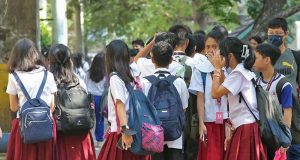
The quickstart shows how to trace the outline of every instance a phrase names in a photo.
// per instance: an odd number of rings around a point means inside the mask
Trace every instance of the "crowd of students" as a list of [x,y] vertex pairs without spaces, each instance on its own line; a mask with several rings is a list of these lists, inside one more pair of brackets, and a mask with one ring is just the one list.
[[[121,40],[113,40],[106,46],[105,53],[97,54],[94,58],[89,69],[83,70],[81,56],[72,62],[71,50],[66,46],[61,44],[53,45],[49,51],[47,63],[37,50],[33,42],[27,39],[22,39],[17,42],[12,50],[8,65],[9,77],[7,91],[10,97],[10,107],[12,112],[18,112],[27,100],[12,73],[17,73],[31,97],[36,95],[43,78],[45,69],[49,73],[41,97],[50,107],[53,113],[55,109],[55,96],[58,85],[76,82],[92,95],[91,107],[95,108],[96,121],[95,126],[95,138],[97,142],[104,141],[100,154],[96,155],[92,136],[89,131],[75,135],[67,135],[56,130],[55,117],[51,117],[54,125],[53,133],[54,137],[47,141],[29,144],[23,142],[20,134],[19,119],[18,115],[12,122],[12,128],[8,144],[7,159],[79,159],[118,160],[192,160],[196,159],[201,160],[257,160],[274,159],[276,150],[292,160],[300,159],[300,140],[299,113],[295,113],[292,98],[293,94],[298,96],[298,70],[299,64],[293,51],[286,47],[285,41],[288,35],[287,24],[286,20],[282,18],[274,18],[268,24],[268,42],[261,44],[262,40],[257,36],[250,38],[248,44],[234,37],[228,37],[227,29],[222,26],[216,26],[207,34],[200,32],[193,33],[187,25],[174,25],[166,32],[158,32],[149,40],[145,47],[142,40],[132,41],[133,49],[129,49],[126,43]],[[153,75],[159,79],[164,79],[171,75],[178,77],[172,83],[177,91],[181,109],[185,116],[185,127],[180,136],[174,140],[164,142],[163,152],[146,155],[138,155],[129,151],[134,140],[134,136],[126,134],[130,129],[128,125],[128,114],[130,107],[130,95],[125,84],[138,84],[142,92],[149,97],[152,84],[148,77]],[[282,108],[283,118],[285,125],[291,128],[293,137],[292,145],[288,147],[271,148],[265,146],[261,139],[260,128],[257,120],[259,113],[255,86],[253,85],[252,78],[270,93]],[[101,103],[105,88],[108,87],[107,102],[109,129],[104,133],[104,118],[101,114]],[[276,90],[277,83],[285,76],[288,80],[280,90],[280,98]],[[120,142],[123,149],[117,148]],[[242,96],[245,101],[240,101]]]

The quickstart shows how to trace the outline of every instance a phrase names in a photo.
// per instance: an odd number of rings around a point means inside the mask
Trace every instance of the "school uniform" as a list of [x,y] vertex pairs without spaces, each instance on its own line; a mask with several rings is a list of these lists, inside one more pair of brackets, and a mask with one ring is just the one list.
[[[219,99],[213,99],[211,95],[212,83],[212,73],[206,73],[205,82],[205,87],[204,85],[202,77],[203,72],[200,72],[197,68],[193,72],[191,82],[189,88],[190,93],[197,94],[197,92],[204,93],[205,98],[204,105],[205,109],[204,110],[204,123],[206,127],[207,131],[207,143],[205,143],[201,140],[199,140],[198,160],[223,160],[225,154],[224,150],[225,132],[225,120],[228,119],[227,104],[227,99],[225,95]],[[222,113],[223,117],[222,123],[216,123],[217,112]],[[224,71],[225,76],[228,75]]]
[[[293,104],[292,103],[292,94],[293,90],[292,86],[290,82],[286,82],[283,86],[281,90],[281,97],[278,97],[276,90],[277,85],[280,80],[281,79],[285,77],[285,76],[279,73],[278,72],[274,78],[272,78],[272,82],[266,82],[263,78],[259,78],[257,83],[259,83],[262,87],[262,88],[270,93],[274,100],[276,104],[281,106],[283,111],[283,109],[292,108]],[[276,150],[280,149],[275,147],[277,146],[271,147],[273,146],[268,146],[267,151],[268,157],[269,159],[273,159],[275,155]],[[281,103],[282,102],[280,105],[278,98],[280,98]]]
[[133,77],[137,77],[140,76],[141,73],[136,63],[134,62],[130,64],[130,70]]
[[[19,110],[16,118],[12,120],[12,128],[10,134],[6,156],[6,158],[12,160],[16,159],[20,160],[22,159],[27,160],[38,160],[42,159],[47,160],[56,160],[55,153],[56,129],[54,121],[53,129],[54,138],[47,141],[30,144],[24,144],[21,137],[21,133],[19,123]],[[44,72],[46,69],[42,66],[37,66],[37,69],[27,72],[19,71],[15,71],[24,85],[28,93],[31,98],[35,98],[42,82],[44,76]],[[21,107],[27,100],[22,91],[16,80],[12,74],[9,74],[7,87],[6,92],[11,95],[16,95],[18,98],[18,105]],[[48,72],[48,73],[44,89],[41,95],[41,99],[45,101],[50,107],[51,101],[53,95],[57,90],[54,78],[52,73]]]
[[[155,71],[155,66],[152,62],[151,59],[147,59],[147,58],[142,57],[140,58],[139,58],[136,64],[137,64],[137,67],[141,73],[141,75],[139,76],[143,77],[151,75],[153,75]],[[183,67],[182,65],[175,61],[172,61],[172,62],[169,66],[170,73],[173,75],[177,75],[176,74],[178,70],[179,69]]]
[[[117,121],[115,107],[114,103],[118,100],[120,100],[125,106],[126,112],[128,112],[129,108],[129,93],[126,88],[124,81],[121,80],[117,75],[113,75],[110,79],[110,84],[108,98],[108,121],[110,122],[110,126],[107,130],[106,137],[106,139],[101,149],[100,153],[98,157],[98,160],[150,160],[150,156],[142,156],[133,154],[130,150],[120,150],[117,146],[118,141],[121,137],[121,133],[118,133],[118,128],[122,127],[117,125]],[[128,113],[127,116],[128,118]]]
[[249,107],[255,116],[259,118],[259,113],[257,107],[257,101],[256,96],[255,89],[251,81],[251,79],[255,78],[255,74],[250,71],[245,69],[242,63],[236,66],[232,71],[225,79],[222,85],[229,90],[228,98],[229,108],[229,116],[233,126],[235,129],[233,135],[232,135],[230,144],[226,151],[225,160],[241,160],[239,159],[248,160],[263,160],[267,159],[266,153],[260,137],[260,131],[259,126],[255,119],[247,107],[244,101],[240,101],[239,93],[242,93]]
[[[58,131],[57,134],[57,159],[60,160],[80,160],[84,159],[88,160],[92,160],[96,159],[95,149],[94,146],[92,137],[90,133],[91,132],[88,132],[80,134],[73,135],[65,134],[62,132]],[[87,87],[82,79],[77,76],[79,80],[79,85],[83,87],[87,91]]]
[[106,83],[105,77],[100,81],[96,83],[90,79],[90,73],[86,73],[88,74],[86,75],[84,81],[87,87],[88,93],[92,95],[93,97],[95,108],[95,115],[96,119],[95,128],[95,137],[96,141],[103,141],[104,139],[104,117],[100,114],[101,110],[100,106],[101,104],[101,98],[107,84]]
[[[182,153],[183,145],[183,139],[181,134],[181,137],[173,141],[165,141],[164,151],[161,153],[153,154],[152,156],[152,160],[171,160],[175,159],[178,160],[182,160],[183,158],[183,151]],[[177,78],[173,83],[177,90],[181,99],[183,109],[186,109],[188,106],[188,101],[189,95],[188,90],[185,83],[183,79],[179,78]],[[148,95],[148,93],[152,84],[147,79],[143,78],[142,77],[141,82],[142,88],[145,95]],[[155,74],[159,71],[168,72],[170,73],[170,70],[165,68],[157,68],[154,73],[155,76],[158,76],[158,74]],[[170,75],[168,73],[164,73],[165,77],[166,76]]]

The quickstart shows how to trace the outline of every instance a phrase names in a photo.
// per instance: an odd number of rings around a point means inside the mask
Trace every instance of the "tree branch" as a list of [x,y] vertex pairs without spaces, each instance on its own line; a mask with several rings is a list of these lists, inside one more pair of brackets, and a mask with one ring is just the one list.
[[285,18],[290,16],[294,14],[299,11],[300,11],[300,4],[297,4],[296,6],[289,8],[283,11],[278,13],[277,15],[276,13],[274,17],[284,17]]

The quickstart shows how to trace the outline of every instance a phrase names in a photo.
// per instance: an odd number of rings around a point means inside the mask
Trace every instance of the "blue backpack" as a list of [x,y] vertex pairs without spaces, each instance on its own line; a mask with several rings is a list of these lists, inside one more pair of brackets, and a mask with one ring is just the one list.
[[[162,126],[164,130],[164,137],[165,141],[172,141],[178,139],[182,134],[184,128],[185,120],[183,108],[182,104],[181,99],[177,90],[173,83],[177,78],[177,77],[172,75],[168,75],[166,78],[165,75],[159,72],[157,72],[161,74],[157,77],[153,75],[145,77],[152,84],[149,91],[148,96],[149,100],[153,103],[155,108],[156,108],[158,115],[158,116],[162,122]],[[161,77],[162,75],[162,78],[158,78]]]
[[[130,105],[129,109],[128,124],[129,128],[135,131],[136,131],[136,133],[133,137],[133,142],[131,145],[130,151],[135,154],[141,155],[145,155],[153,153],[151,150],[146,150],[149,149],[145,144],[145,143],[158,142],[162,142],[155,145],[160,145],[159,148],[163,149],[163,143],[164,141],[162,128],[160,127],[161,123],[157,115],[156,109],[154,107],[150,102],[143,92],[135,89],[128,83],[126,87],[129,93],[129,105]],[[149,137],[144,137],[144,133],[142,132],[146,130],[147,133],[147,128],[145,128],[145,124],[150,124],[148,125],[155,127],[148,130],[149,131],[155,128],[157,129],[152,137],[153,139],[146,139]],[[161,132],[161,137],[160,135],[159,137],[160,133]],[[161,139],[156,139],[159,138]]]
[[35,143],[37,142],[46,141],[53,138],[53,122],[51,116],[50,108],[45,101],[40,98],[44,88],[47,78],[47,70],[46,72],[45,70],[43,79],[37,94],[36,98],[31,98],[25,88],[18,75],[14,72],[12,73],[21,89],[27,100],[19,110],[19,116],[21,135],[22,139],[25,144]]

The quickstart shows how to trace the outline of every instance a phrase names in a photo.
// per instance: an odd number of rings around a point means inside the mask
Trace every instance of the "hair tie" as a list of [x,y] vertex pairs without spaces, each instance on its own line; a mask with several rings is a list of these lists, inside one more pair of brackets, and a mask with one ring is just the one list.
[[243,48],[241,57],[245,59],[249,56],[249,50],[248,45],[243,45]]

